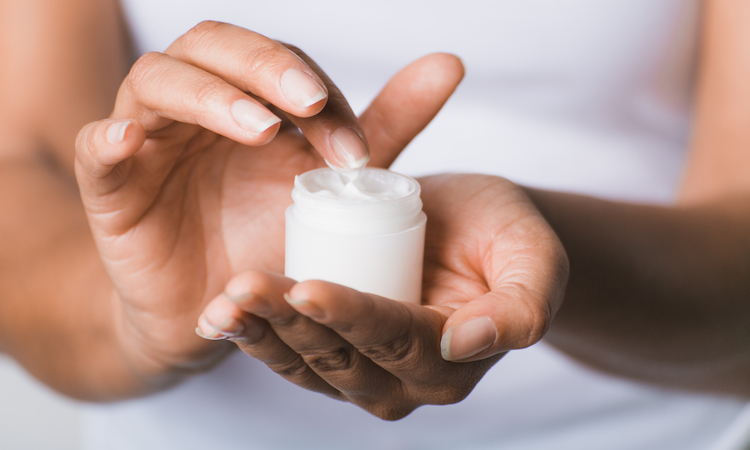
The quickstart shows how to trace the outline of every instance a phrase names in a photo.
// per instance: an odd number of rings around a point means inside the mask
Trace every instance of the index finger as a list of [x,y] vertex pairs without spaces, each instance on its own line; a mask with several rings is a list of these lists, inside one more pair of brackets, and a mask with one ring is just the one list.
[[299,117],[308,117],[316,114],[322,110],[328,97],[328,91],[322,79],[303,61],[294,53],[281,44],[258,33],[234,25],[211,21],[203,21],[173,42],[164,53],[170,56],[183,61],[216,75],[244,91],[251,93],[268,101],[284,111]]
[[369,153],[364,135],[354,114],[340,91],[318,66],[299,49],[275,41],[255,32],[225,23],[207,21],[201,23],[179,38],[166,50],[166,54],[215,75],[241,90],[248,92],[269,102],[282,111],[300,128],[313,146],[323,157],[336,166],[348,168],[359,168],[369,160]]

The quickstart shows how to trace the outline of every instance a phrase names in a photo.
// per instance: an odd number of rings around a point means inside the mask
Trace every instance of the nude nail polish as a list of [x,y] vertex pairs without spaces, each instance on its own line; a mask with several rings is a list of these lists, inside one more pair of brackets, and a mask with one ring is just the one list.
[[282,91],[288,100],[296,106],[302,108],[306,108],[319,102],[327,97],[326,91],[314,80],[306,73],[294,68],[290,68],[284,72],[281,78],[281,87]]
[[241,99],[234,102],[231,107],[231,113],[236,122],[242,127],[246,129],[259,134],[282,120],[276,116],[262,106],[248,100]]
[[300,310],[299,312],[315,320],[320,321],[325,319],[325,315],[323,311],[314,304],[307,300],[303,300],[295,299],[291,298],[288,293],[284,293],[283,298],[294,308]]
[[208,340],[225,340],[229,338],[229,336],[221,335],[210,335],[204,334],[200,327],[196,327],[195,329],[195,333],[202,338]]
[[494,344],[497,338],[497,331],[493,322],[489,317],[483,316],[466,321],[449,329],[443,336],[441,343],[441,353],[444,359],[450,361],[456,361],[465,359],[475,355],[485,350]]
[[202,315],[198,321],[198,327],[202,333],[201,336],[206,336],[215,338],[226,337],[233,337],[241,335],[244,328],[243,324],[239,321],[234,319],[226,319],[217,325],[215,325]]
[[337,160],[329,162],[330,165],[348,169],[358,169],[364,167],[370,159],[368,151],[361,137],[353,130],[347,127],[339,127],[331,136],[331,145]]

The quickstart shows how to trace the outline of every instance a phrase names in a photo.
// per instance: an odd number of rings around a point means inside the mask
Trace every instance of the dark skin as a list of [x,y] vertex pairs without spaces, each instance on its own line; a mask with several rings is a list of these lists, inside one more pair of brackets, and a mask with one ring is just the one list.
[[[68,395],[91,400],[107,400],[148,394],[216,364],[235,344],[202,340],[193,333],[196,322],[209,337],[231,331],[236,344],[296,383],[354,403],[380,417],[395,420],[423,404],[459,402],[504,352],[536,343],[549,328],[548,341],[590,365],[609,372],[674,387],[746,396],[750,357],[747,352],[748,244],[747,181],[749,136],[745,129],[750,93],[742,75],[750,72],[743,2],[707,2],[694,139],[680,206],[650,207],[522,188],[500,178],[480,175],[444,175],[421,180],[428,224],[423,305],[406,305],[321,282],[296,283],[281,276],[281,222],[293,174],[323,165],[321,155],[337,160],[331,135],[343,125],[368,142],[373,166],[387,166],[436,113],[461,79],[464,70],[454,57],[439,54],[419,61],[399,74],[358,120],[312,61],[301,61],[283,46],[208,22],[162,55],[148,55],[126,76],[128,53],[115,3],[80,0],[71,2],[0,2],[3,65],[0,74],[0,205],[5,213],[0,216],[0,349],[14,357],[39,379]],[[225,61],[202,58],[223,29],[222,49],[232,49],[234,40],[257,43],[269,60],[255,67],[271,67],[249,80]],[[325,99],[307,106],[293,105],[278,80],[293,65],[325,90]],[[233,101],[258,99],[285,121],[253,133],[231,116]],[[110,127],[126,125],[120,141],[107,139]],[[38,27],[13,27],[32,14]],[[305,139],[285,125],[291,121],[305,129]],[[470,322],[470,334],[456,327]]]

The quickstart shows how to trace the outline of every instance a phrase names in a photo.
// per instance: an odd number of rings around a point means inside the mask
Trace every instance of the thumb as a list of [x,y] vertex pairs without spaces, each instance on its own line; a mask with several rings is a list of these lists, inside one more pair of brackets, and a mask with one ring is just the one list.
[[[132,208],[133,198],[140,198],[131,191],[123,192],[123,187],[131,177],[131,157],[143,146],[145,139],[145,131],[139,122],[132,120],[123,120],[105,119],[85,126],[78,135],[76,145],[75,171],[80,193],[90,220],[97,222],[97,217],[104,218],[104,222],[109,224],[113,222],[129,224],[142,215],[142,209]],[[127,214],[112,214],[116,211],[127,211]],[[113,229],[106,232],[119,233],[120,229]],[[111,220],[114,216],[118,220]]]
[[475,361],[511,350],[525,348],[537,343],[545,334],[555,313],[561,304],[568,275],[567,258],[562,251],[554,250],[537,252],[545,254],[520,257],[508,264],[507,271],[513,275],[493,284],[490,291],[468,302],[455,311],[444,325],[440,351],[445,360],[457,362]]
[[361,114],[359,121],[369,143],[371,151],[371,165],[378,167],[388,167],[411,140],[423,130],[436,115],[454,91],[464,76],[464,68],[460,59],[454,55],[442,53],[435,53],[423,57],[411,63],[393,76],[366,110]]

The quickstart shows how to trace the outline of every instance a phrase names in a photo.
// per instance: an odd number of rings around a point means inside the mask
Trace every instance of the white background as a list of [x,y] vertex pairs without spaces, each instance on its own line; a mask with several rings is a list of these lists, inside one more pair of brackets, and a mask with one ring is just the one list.
[[0,450],[72,450],[81,448],[80,416],[76,404],[54,393],[26,374],[15,362],[4,356],[0,356]]

